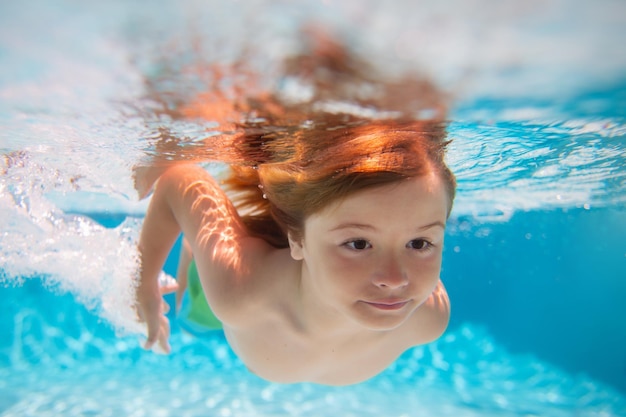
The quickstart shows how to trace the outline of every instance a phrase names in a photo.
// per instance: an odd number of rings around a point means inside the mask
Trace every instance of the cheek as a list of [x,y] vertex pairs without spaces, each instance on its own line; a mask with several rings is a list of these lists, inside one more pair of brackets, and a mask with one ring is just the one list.
[[430,259],[424,260],[418,260],[413,263],[412,268],[413,274],[412,274],[414,283],[419,286],[421,291],[429,293],[435,288],[439,281],[441,269],[441,256],[434,256]]
[[328,271],[332,271],[334,274],[339,275],[349,274],[350,272],[354,270],[355,265],[347,259],[331,254],[325,257],[325,267]]
[[348,288],[357,287],[367,281],[368,272],[371,268],[365,260],[341,256],[335,252],[328,251],[322,259],[322,267],[325,273],[332,281],[332,285],[346,289]]
[[438,275],[440,271],[441,267],[441,255],[437,254],[432,254],[434,255],[426,258],[419,258],[414,261],[414,268],[420,271],[425,275]]

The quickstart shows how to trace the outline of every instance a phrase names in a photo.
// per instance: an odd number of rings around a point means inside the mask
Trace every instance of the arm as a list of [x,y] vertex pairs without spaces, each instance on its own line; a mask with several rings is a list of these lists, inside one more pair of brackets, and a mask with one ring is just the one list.
[[141,265],[140,270],[140,280],[136,292],[137,309],[139,318],[146,323],[148,331],[148,338],[143,347],[150,350],[157,341],[164,352],[170,352],[168,341],[170,330],[166,314],[165,305],[162,299],[162,292],[159,287],[158,276],[167,256],[180,232],[180,227],[171,209],[167,196],[172,185],[177,180],[173,175],[163,175],[159,181],[145,216],[139,240],[139,249]]
[[148,338],[145,347],[150,349],[157,341],[164,350],[168,351],[169,323],[165,318],[157,278],[167,256],[182,230],[195,259],[209,304],[217,310],[230,308],[236,310],[233,299],[245,304],[246,298],[255,291],[250,286],[251,267],[267,244],[249,236],[233,205],[212,177],[203,169],[194,165],[176,165],[165,171],[158,181],[144,221],[139,242],[141,261],[140,283],[137,289],[138,314],[148,326]]

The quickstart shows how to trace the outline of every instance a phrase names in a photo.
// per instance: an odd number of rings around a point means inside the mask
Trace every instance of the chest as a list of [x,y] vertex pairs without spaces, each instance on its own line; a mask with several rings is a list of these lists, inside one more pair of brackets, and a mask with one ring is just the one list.
[[352,340],[335,341],[331,340],[323,341],[317,340],[270,325],[260,327],[257,331],[240,333],[227,331],[227,337],[233,349],[250,370],[258,376],[271,381],[284,383],[311,382],[333,385],[344,385],[363,381],[381,372],[393,362],[406,348],[394,343],[388,339]]

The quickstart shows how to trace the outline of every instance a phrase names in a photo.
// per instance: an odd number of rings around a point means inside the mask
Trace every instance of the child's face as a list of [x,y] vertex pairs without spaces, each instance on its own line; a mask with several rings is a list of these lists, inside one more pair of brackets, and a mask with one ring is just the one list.
[[448,203],[444,183],[433,173],[398,183],[362,191],[341,200],[310,216],[305,222],[304,239],[293,251],[294,257],[303,259],[310,286],[320,302],[344,316],[369,329],[390,330],[400,325],[431,295],[439,280]]

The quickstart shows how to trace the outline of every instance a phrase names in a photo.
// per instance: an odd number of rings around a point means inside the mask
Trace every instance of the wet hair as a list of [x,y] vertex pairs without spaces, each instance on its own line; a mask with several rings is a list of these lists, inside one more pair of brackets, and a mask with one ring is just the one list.
[[[207,138],[204,150],[191,147],[191,158],[224,162],[230,166],[230,175],[222,182],[250,232],[277,247],[288,247],[288,234],[295,239],[301,238],[306,218],[330,204],[355,192],[426,175],[432,171],[441,177],[446,188],[451,209],[455,191],[455,179],[443,160],[447,143],[445,119],[447,97],[425,78],[411,74],[398,78],[382,76],[368,64],[324,32],[312,30],[304,34],[301,52],[285,60],[278,85],[268,91],[254,90],[255,80],[252,71],[241,71],[245,65],[238,63],[230,68],[215,67],[211,90],[179,109],[176,117],[201,118],[220,122],[221,133]],[[169,136],[163,142],[167,147],[173,142]],[[229,91],[219,91],[224,86],[231,86]]]
[[301,239],[306,218],[330,204],[355,192],[426,175],[432,171],[441,178],[446,188],[450,211],[455,193],[455,178],[444,162],[446,132],[444,124],[436,121],[413,121],[381,120],[338,127],[310,127],[284,137],[263,138],[262,144],[250,145],[250,137],[242,137],[243,154],[249,150],[248,160],[258,160],[254,165],[231,165],[231,175],[224,183],[233,195],[233,199],[251,233],[261,237],[277,247],[286,247],[288,233],[296,240]]

